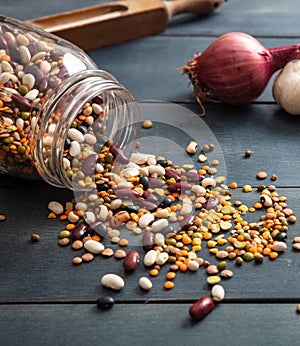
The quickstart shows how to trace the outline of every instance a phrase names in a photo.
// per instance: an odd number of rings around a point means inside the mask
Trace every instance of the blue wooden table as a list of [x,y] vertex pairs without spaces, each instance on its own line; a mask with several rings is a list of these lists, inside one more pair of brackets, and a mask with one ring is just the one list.
[[[193,321],[188,314],[189,306],[199,298],[210,293],[204,269],[196,273],[178,273],[173,290],[168,291],[163,288],[165,269],[153,280],[153,289],[145,293],[137,285],[140,276],[149,274],[149,270],[141,265],[134,273],[125,274],[126,286],[118,293],[102,287],[100,281],[103,274],[110,271],[124,275],[122,265],[113,258],[98,257],[90,263],[79,266],[72,265],[74,254],[70,248],[62,248],[57,245],[58,235],[63,228],[61,221],[48,219],[48,202],[54,200],[65,202],[73,198],[72,191],[55,188],[41,181],[28,181],[0,175],[0,214],[6,215],[6,221],[0,223],[0,345],[24,345],[137,345],[294,345],[299,344],[300,330],[300,316],[296,309],[300,301],[300,253],[292,249],[293,238],[300,234],[298,223],[289,226],[286,251],[274,261],[267,259],[260,265],[250,262],[238,267],[233,261],[227,264],[235,276],[222,282],[226,292],[225,299],[202,321]],[[150,139],[150,148],[161,150],[175,161],[174,144],[181,142],[171,123],[179,120],[168,113],[170,104],[182,107],[182,125],[187,113],[199,113],[200,109],[186,78],[176,69],[186,64],[196,51],[203,51],[217,36],[230,31],[241,31],[254,35],[266,48],[298,43],[300,35],[299,21],[300,5],[297,0],[259,1],[230,0],[207,18],[184,15],[172,19],[166,31],[160,34],[93,50],[87,52],[99,67],[110,72],[143,103],[152,104],[142,115],[144,119],[153,119],[154,125],[150,132],[142,131],[143,138]],[[296,216],[300,214],[299,197],[300,148],[299,139],[300,118],[286,113],[274,102],[271,91],[273,78],[263,93],[255,102],[243,107],[234,107],[222,104],[206,104],[206,117],[195,121],[199,128],[189,130],[201,139],[216,141],[220,150],[219,157],[223,164],[223,171],[228,183],[236,181],[239,187],[233,196],[250,206],[258,194],[244,194],[242,185],[249,184],[256,188],[260,183],[255,174],[260,171],[278,175],[274,183],[269,178],[263,183],[276,185],[279,194],[287,197],[289,207],[293,209]],[[24,20],[100,3],[105,1],[87,0],[83,3],[77,0],[43,2],[36,0],[20,0],[13,3],[0,0],[1,14]],[[103,311],[97,308],[96,301],[103,295],[112,295],[116,302],[112,309]],[[31,233],[38,233],[42,239],[32,244]],[[205,259],[213,261],[207,249],[203,249]],[[244,152],[250,148],[252,156],[245,160]]]

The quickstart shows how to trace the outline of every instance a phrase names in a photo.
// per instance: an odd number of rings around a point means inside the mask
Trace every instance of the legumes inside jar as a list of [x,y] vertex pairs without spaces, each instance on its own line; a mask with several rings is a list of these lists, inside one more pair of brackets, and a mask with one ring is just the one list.
[[115,150],[125,144],[131,137],[135,137],[137,124],[135,120],[138,113],[133,96],[107,72],[99,70],[93,61],[81,50],[69,43],[54,36],[15,20],[0,16],[0,171],[17,176],[35,178],[40,176],[53,185],[71,188],[78,187],[88,187],[94,183],[94,175],[111,163],[112,158],[105,157],[105,164],[98,164],[98,154],[107,141],[113,139]]

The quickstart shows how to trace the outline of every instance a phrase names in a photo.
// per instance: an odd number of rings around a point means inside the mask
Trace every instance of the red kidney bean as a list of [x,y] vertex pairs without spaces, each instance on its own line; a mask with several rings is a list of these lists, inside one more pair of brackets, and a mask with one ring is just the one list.
[[148,191],[144,191],[143,196],[147,201],[151,202],[156,203],[158,202],[158,198],[154,195]]
[[188,228],[193,225],[193,223],[195,219],[195,215],[193,214],[187,214],[181,222],[180,225],[181,229],[183,229],[183,230]]
[[192,186],[189,183],[185,182],[178,182],[171,184],[168,186],[168,190],[171,192],[175,192],[179,190],[184,191],[190,190]]
[[89,175],[91,175],[95,173],[95,167],[98,160],[98,155],[95,153],[94,153],[90,155],[86,158],[82,171],[83,169],[84,174]]
[[78,223],[74,228],[72,232],[72,239],[75,240],[81,239],[85,234],[86,232],[87,227],[86,224],[82,223]]
[[129,159],[128,158],[123,151],[123,150],[114,144],[110,146],[110,151],[113,155],[115,160],[120,163],[125,164],[129,163]]
[[138,264],[140,259],[140,255],[138,251],[134,250],[130,250],[126,255],[124,259],[123,264],[124,269],[128,271],[132,271],[135,270]]
[[216,197],[210,197],[203,206],[208,210],[213,209],[215,209],[219,203],[219,199]]
[[161,188],[165,186],[166,184],[166,182],[162,179],[155,178],[149,177],[148,180],[149,180],[150,188]]
[[138,200],[138,205],[142,208],[146,209],[150,211],[153,211],[157,209],[157,205],[154,203],[149,201],[143,200]]
[[12,98],[14,102],[19,109],[23,111],[30,111],[31,107],[30,101],[24,97],[18,94],[12,94]]
[[199,320],[203,318],[213,310],[215,306],[213,299],[209,296],[204,296],[202,297],[192,305],[190,306],[189,311],[190,316],[194,319],[195,319]]
[[96,222],[92,223],[88,226],[87,225],[86,233],[90,234],[94,231],[99,234],[99,235],[103,237],[106,236],[107,232],[107,229],[105,225],[100,221],[94,221]]
[[165,177],[168,179],[174,178],[176,182],[179,182],[181,180],[180,176],[176,174],[174,170],[170,169],[167,169],[165,172]]
[[114,190],[114,194],[119,198],[127,198],[131,199],[132,198],[136,198],[140,197],[140,195],[138,191],[125,188],[119,188],[121,189],[116,189]]
[[149,231],[148,231],[143,234],[142,243],[145,250],[149,250],[153,249],[155,244],[154,237],[154,233]]
[[204,178],[204,176],[200,174],[193,172],[184,172],[182,175],[189,179],[191,181],[198,182],[203,180]]

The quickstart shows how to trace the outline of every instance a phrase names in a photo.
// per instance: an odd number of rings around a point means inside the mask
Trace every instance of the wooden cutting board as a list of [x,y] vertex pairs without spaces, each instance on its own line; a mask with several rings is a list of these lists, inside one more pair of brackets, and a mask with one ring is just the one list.
[[183,13],[195,13],[201,15],[207,15],[211,13],[221,5],[225,0],[178,0],[172,1],[150,0],[121,0],[105,4],[93,6],[53,15],[34,19],[26,21],[30,24],[61,37],[75,44],[84,50],[97,48],[112,44],[162,32],[166,29],[168,22],[173,16]]

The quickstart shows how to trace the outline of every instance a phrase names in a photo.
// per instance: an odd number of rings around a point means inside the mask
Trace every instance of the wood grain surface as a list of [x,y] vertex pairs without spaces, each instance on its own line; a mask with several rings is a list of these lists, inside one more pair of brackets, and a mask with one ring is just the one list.
[[[198,345],[297,345],[300,336],[299,317],[295,309],[300,302],[300,253],[292,249],[293,238],[299,235],[299,222],[289,226],[286,251],[274,261],[266,259],[261,264],[245,263],[239,267],[233,262],[228,261],[228,267],[234,271],[234,277],[221,281],[226,291],[225,300],[205,319],[196,323],[188,317],[188,306],[201,296],[211,294],[203,267],[196,273],[178,273],[174,288],[168,292],[163,287],[167,267],[162,268],[160,275],[153,279],[153,289],[145,293],[138,287],[138,278],[150,272],[141,263],[136,271],[130,274],[124,272],[121,261],[98,256],[90,263],[76,267],[71,263],[76,251],[57,246],[58,234],[65,226],[60,220],[48,220],[48,202],[52,200],[67,201],[74,197],[71,191],[55,188],[41,181],[22,180],[0,175],[0,214],[7,215],[7,220],[0,223],[0,345],[81,345],[85,343],[104,345]],[[206,104],[206,117],[195,120],[200,110],[187,79],[177,68],[184,65],[197,50],[202,51],[220,34],[230,31],[244,31],[256,36],[267,48],[298,42],[300,35],[299,20],[300,6],[297,0],[261,1],[246,1],[230,0],[210,16],[202,17],[183,15],[173,19],[164,33],[87,52],[99,67],[110,72],[135,95],[142,104],[153,104],[142,115],[143,119],[152,119],[155,125],[149,130],[142,130],[141,141],[152,151],[161,151],[174,160],[191,160],[179,152],[191,134],[202,142],[212,140],[218,145],[216,153],[222,162],[221,172],[227,177],[227,183],[237,181],[239,188],[233,191],[232,199],[238,199],[250,206],[260,196],[255,188],[263,182],[256,180],[256,173],[263,170],[269,174],[264,184],[275,184],[280,195],[287,197],[288,205],[299,219],[300,212],[299,195],[300,150],[299,137],[300,117],[288,115],[274,103],[271,91],[272,79],[261,97],[248,106],[236,107],[219,104]],[[106,2],[93,0],[64,2],[56,0],[44,2],[29,0],[11,3],[0,0],[2,14],[24,20]],[[125,277],[126,285],[122,291],[116,292],[103,288],[100,282],[102,275],[113,271]],[[116,305],[106,312],[97,309],[96,300],[105,294],[115,297]],[[182,126],[171,126],[182,120],[171,115],[169,105],[177,104],[179,114],[190,113],[181,121]],[[212,262],[216,261],[205,246],[201,255]],[[243,184],[251,184],[254,188],[252,193],[247,194],[242,191]],[[32,233],[38,233],[42,239],[34,244],[30,239]],[[140,239],[136,238],[130,247],[141,249]],[[249,220],[257,221],[259,212],[248,215]],[[246,159],[243,154],[249,148],[252,152],[251,157]],[[275,173],[278,178],[274,183],[269,179]],[[197,121],[198,128],[192,125]]]

